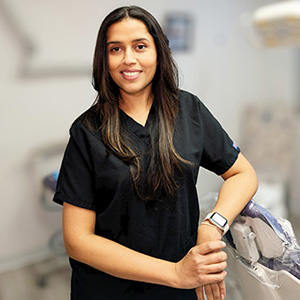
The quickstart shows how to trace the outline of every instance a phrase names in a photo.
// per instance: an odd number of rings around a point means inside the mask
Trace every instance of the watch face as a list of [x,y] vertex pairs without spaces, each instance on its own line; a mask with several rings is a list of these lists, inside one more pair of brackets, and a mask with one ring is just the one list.
[[226,225],[227,221],[226,219],[219,214],[218,213],[214,213],[211,218],[213,220],[222,227],[224,227]]

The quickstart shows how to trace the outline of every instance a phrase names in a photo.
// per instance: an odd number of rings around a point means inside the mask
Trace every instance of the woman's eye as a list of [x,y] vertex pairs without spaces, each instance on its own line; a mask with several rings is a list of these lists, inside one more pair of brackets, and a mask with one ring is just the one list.
[[144,44],[140,45],[137,46],[138,50],[144,50],[146,47],[146,45],[142,45]]
[[120,47],[115,47],[110,50],[112,52],[119,52],[120,51]]

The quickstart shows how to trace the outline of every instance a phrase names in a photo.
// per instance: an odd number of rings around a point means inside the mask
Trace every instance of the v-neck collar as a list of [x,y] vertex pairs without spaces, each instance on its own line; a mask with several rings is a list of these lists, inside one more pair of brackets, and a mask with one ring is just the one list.
[[151,108],[146,121],[145,126],[144,126],[136,121],[122,110],[122,109],[119,108],[119,110],[123,119],[128,127],[129,131],[133,133],[140,138],[147,137],[149,136],[149,119],[150,115],[152,112],[152,108]]

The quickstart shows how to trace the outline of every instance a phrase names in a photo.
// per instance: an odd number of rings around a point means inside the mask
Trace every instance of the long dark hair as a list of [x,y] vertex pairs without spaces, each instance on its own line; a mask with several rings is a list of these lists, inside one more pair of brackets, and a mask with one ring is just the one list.
[[[101,125],[100,129],[103,141],[110,151],[121,159],[129,164],[135,189],[140,197],[145,200],[153,199],[163,193],[170,197],[174,197],[177,186],[176,180],[174,175],[180,168],[181,163],[188,163],[176,151],[173,144],[173,136],[176,118],[178,111],[178,70],[170,52],[168,40],[163,32],[161,27],[154,17],[148,11],[136,6],[125,6],[112,11],[103,21],[98,34],[94,56],[93,67],[93,85],[98,94],[95,103],[96,107],[100,114],[101,120]],[[113,24],[127,18],[138,19],[144,23],[154,40],[157,52],[157,57],[158,63],[156,71],[152,84],[152,91],[154,98],[155,119],[151,127],[150,134],[151,138],[150,161],[147,171],[147,183],[141,189],[141,163],[139,155],[128,141],[126,133],[120,123],[120,119],[118,103],[119,95],[119,88],[112,79],[109,73],[108,64],[107,39],[107,30]]]

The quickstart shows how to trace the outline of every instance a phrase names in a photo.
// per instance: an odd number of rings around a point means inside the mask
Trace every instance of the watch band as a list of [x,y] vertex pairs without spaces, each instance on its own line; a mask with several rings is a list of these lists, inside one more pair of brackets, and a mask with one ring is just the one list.
[[220,214],[221,213],[214,212],[212,213],[208,213],[208,215],[204,218],[203,222],[207,220],[223,231],[223,235],[227,234],[226,233],[229,229],[229,225],[227,219]]

